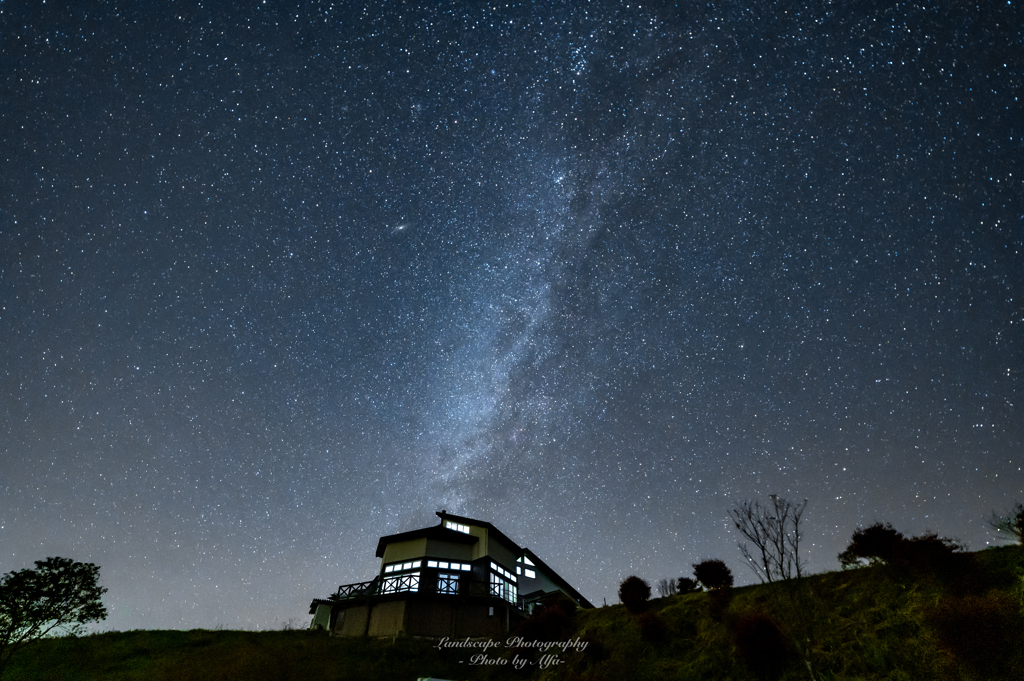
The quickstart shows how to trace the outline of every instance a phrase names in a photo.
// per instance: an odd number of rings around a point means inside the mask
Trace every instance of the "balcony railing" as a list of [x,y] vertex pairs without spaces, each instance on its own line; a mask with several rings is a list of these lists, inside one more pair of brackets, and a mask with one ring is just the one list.
[[[419,573],[385,578],[382,582],[380,577],[370,581],[338,586],[338,590],[330,599],[335,600],[344,600],[348,599],[400,593],[422,593],[426,592],[461,596],[498,598],[507,602],[498,585],[473,581],[461,581],[458,585],[457,593],[449,589],[424,588]],[[521,597],[517,597],[516,602],[511,604],[520,610],[524,610],[525,603]]]
[[375,579],[370,581],[339,586],[338,590],[334,596],[335,599],[345,599],[349,598],[373,595],[379,592],[379,579]]

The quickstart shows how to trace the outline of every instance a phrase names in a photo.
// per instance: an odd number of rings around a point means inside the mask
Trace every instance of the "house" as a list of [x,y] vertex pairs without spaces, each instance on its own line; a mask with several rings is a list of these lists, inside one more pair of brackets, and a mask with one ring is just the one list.
[[378,574],[370,581],[339,586],[338,591],[326,599],[314,599],[310,605],[311,628],[328,630],[332,635],[354,637],[380,637],[402,635],[426,637],[501,637],[544,601],[565,597],[583,609],[594,606],[529,549],[520,547],[490,523],[447,513],[443,510],[437,513],[441,523],[425,528],[379,538],[375,555],[382,560]]

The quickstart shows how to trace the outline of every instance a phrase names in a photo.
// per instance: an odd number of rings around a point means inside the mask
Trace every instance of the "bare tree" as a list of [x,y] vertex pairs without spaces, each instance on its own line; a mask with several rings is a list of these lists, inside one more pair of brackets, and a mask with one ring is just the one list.
[[1009,536],[1012,540],[1024,545],[1024,504],[1017,502],[1008,514],[1001,516],[993,512],[987,523],[997,532],[1002,535]]
[[742,555],[763,583],[802,577],[804,566],[800,559],[799,553],[802,530],[800,524],[807,502],[793,503],[777,495],[770,495],[771,504],[762,506],[759,501],[744,501],[729,512],[731,520],[742,535],[752,543],[753,549],[746,542],[739,545]]
[[660,596],[665,597],[677,594],[677,587],[676,580],[662,579],[657,582],[657,588]]

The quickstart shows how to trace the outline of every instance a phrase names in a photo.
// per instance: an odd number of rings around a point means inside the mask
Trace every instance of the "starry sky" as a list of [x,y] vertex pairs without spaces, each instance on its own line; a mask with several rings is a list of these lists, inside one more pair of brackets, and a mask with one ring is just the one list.
[[726,511],[744,499],[807,498],[805,556],[812,571],[833,570],[855,527],[883,519],[908,534],[933,530],[979,549],[997,542],[983,519],[1024,499],[1024,110],[1024,12],[1011,2],[533,2],[264,2],[1,2],[0,11],[0,572],[56,554],[99,564],[110,616],[98,629],[216,627],[259,629],[306,623],[309,601],[375,574],[377,537],[435,524],[438,509],[485,520],[534,551],[593,602],[616,602],[617,583],[632,573],[654,580],[687,575],[698,560],[721,557],[744,584],[755,580],[741,559]]

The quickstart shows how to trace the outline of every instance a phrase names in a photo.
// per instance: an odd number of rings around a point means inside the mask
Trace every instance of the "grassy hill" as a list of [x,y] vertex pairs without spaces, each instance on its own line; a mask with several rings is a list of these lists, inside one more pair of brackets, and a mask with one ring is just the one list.
[[912,573],[881,567],[817,575],[787,584],[741,587],[724,596],[700,593],[653,600],[646,613],[632,614],[620,605],[579,612],[568,618],[554,611],[529,623],[522,635],[542,640],[580,639],[587,649],[549,650],[501,645],[487,652],[488,665],[471,665],[476,649],[441,649],[425,641],[331,639],[321,633],[302,631],[256,632],[222,631],[137,631],[41,641],[17,654],[3,679],[107,680],[336,679],[410,680],[422,677],[500,681],[516,679],[811,679],[885,679],[1016,680],[1024,678],[1024,551],[1014,545],[971,554],[950,573]]

